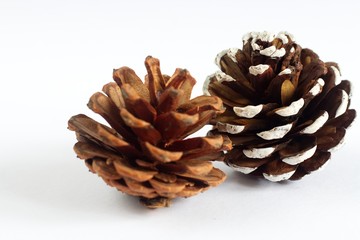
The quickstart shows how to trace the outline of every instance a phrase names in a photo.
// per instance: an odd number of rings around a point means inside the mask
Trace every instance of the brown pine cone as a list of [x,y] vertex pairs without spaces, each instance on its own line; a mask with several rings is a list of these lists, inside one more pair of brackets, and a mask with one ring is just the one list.
[[324,62],[310,49],[303,48],[294,41],[293,36],[285,32],[280,32],[277,36],[267,32],[253,32],[243,36],[243,49],[228,49],[217,55],[216,62],[221,71],[209,76],[204,85],[204,94],[221,97],[227,110],[213,121],[214,129],[208,135],[221,133],[231,138],[234,148],[225,156],[225,162],[236,170],[248,174],[263,176],[270,181],[297,180],[321,167],[330,157],[331,151],[343,143],[346,130],[353,121],[356,115],[355,110],[349,109],[351,93],[351,85],[349,81],[340,79],[340,71],[338,65],[333,62]]
[[99,175],[108,185],[112,186],[125,193],[135,196],[139,196],[142,203],[149,208],[156,208],[168,206],[171,199],[178,197],[189,197],[206,190],[211,186],[216,186],[225,180],[225,174],[218,169],[214,168],[210,161],[223,159],[223,150],[231,149],[231,143],[226,136],[199,137],[184,139],[204,126],[217,114],[224,111],[221,98],[208,96],[200,96],[190,100],[191,91],[196,81],[187,70],[177,68],[172,77],[161,74],[159,62],[157,58],[147,57],[145,63],[148,74],[145,78],[145,85],[131,68],[123,67],[113,71],[113,77],[116,83],[108,83],[102,88],[105,94],[98,92],[91,97],[88,105],[90,109],[99,114],[108,122],[111,127],[106,126],[82,114],[74,116],[68,122],[69,129],[76,132],[78,141],[73,148],[80,159],[84,159],[86,164],[90,171]]

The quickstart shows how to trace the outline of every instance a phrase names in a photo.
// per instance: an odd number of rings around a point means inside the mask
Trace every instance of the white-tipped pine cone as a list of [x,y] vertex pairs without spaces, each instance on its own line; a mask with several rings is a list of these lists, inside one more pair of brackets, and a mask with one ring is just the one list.
[[233,149],[226,154],[225,162],[234,169],[244,173],[262,176],[271,181],[296,180],[320,168],[331,157],[331,151],[337,148],[342,144],[347,129],[356,116],[355,110],[349,109],[351,93],[351,83],[347,80],[341,80],[340,70],[337,64],[333,62],[324,62],[310,49],[303,49],[294,40],[293,36],[286,32],[281,32],[277,35],[267,32],[251,32],[243,37],[243,49],[232,48],[221,52],[216,58],[216,62],[221,70],[208,77],[204,85],[204,93],[210,95],[217,96],[222,99],[227,109],[213,121],[214,129],[209,134],[216,134],[220,133],[229,136],[233,143]]

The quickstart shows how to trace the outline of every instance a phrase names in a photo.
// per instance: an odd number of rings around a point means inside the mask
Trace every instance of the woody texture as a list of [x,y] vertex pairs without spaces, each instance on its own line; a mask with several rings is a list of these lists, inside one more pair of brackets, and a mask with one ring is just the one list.
[[356,116],[355,110],[349,109],[351,94],[351,83],[347,80],[342,80],[338,64],[331,62],[323,62],[316,53],[296,43],[293,36],[285,31],[276,35],[268,32],[252,32],[244,36],[242,49],[232,48],[224,51],[217,55],[216,62],[221,70],[208,77],[204,85],[204,94],[221,97],[227,110],[213,121],[214,128],[208,135],[221,134],[229,137],[233,143],[233,149],[226,154],[225,162],[234,169],[244,173],[263,177],[271,181],[296,180],[320,168],[329,160],[333,150],[341,146],[347,129]]
[[94,173],[101,177],[107,184],[127,194],[139,197],[141,203],[150,208],[156,208],[168,206],[172,199],[179,197],[190,197],[219,184],[225,180],[225,174],[213,166],[211,161],[218,160],[223,160],[224,155],[223,151],[231,149],[231,143],[227,136],[217,135],[213,136],[186,138],[200,129],[219,113],[224,111],[221,99],[213,96],[201,96],[190,99],[192,89],[196,81],[186,69],[177,69],[171,77],[161,74],[159,60],[150,56],[145,59],[147,74],[143,83],[131,68],[125,67],[114,70],[113,75],[114,82],[106,84],[103,88],[103,92],[97,92],[91,96],[88,106],[92,111],[100,115],[107,121],[108,125],[102,124],[85,115],[81,114],[71,117],[68,123],[68,128],[76,132],[77,142],[74,147],[77,156],[85,161],[86,166]]

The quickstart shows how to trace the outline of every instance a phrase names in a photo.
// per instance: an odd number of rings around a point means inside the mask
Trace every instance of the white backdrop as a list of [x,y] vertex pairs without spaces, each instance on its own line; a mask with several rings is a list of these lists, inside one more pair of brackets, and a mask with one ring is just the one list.
[[156,0],[148,1],[82,0],[42,1],[0,0],[0,80],[1,84],[0,187],[0,239],[141,239],[206,239],[224,238],[245,239],[310,239],[331,237],[341,239],[355,239],[360,237],[360,163],[357,149],[359,145],[359,123],[355,122],[347,135],[347,144],[335,154],[323,171],[315,173],[298,182],[274,183],[241,175],[221,164],[215,164],[229,174],[227,181],[218,187],[192,198],[175,200],[172,207],[153,211],[143,208],[136,200],[108,187],[96,176],[88,172],[82,161],[76,158],[72,148],[75,141],[74,133],[67,130],[67,119],[78,113],[84,113],[96,118],[86,106],[89,97],[112,79],[112,69],[126,65],[132,68],[141,76],[145,75],[144,59],[148,54],[160,59],[163,73],[172,74],[176,67],[187,68],[197,80],[194,96],[201,94],[201,86],[206,76],[217,70],[213,60],[218,52],[226,48],[242,46],[242,37],[246,32],[267,30],[275,32],[286,30],[294,34],[299,44],[313,49],[325,61],[335,61],[340,64],[344,77],[352,80],[355,89],[351,107],[359,109],[359,36],[357,32],[360,8],[357,1],[238,1],[232,0],[174,1]]

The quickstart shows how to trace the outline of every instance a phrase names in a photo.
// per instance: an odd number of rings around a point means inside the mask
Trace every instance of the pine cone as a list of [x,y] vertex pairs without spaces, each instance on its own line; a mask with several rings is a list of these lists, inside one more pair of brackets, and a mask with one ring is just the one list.
[[285,32],[280,32],[277,36],[267,32],[253,32],[243,36],[243,49],[228,49],[217,55],[216,62],[221,70],[208,77],[204,85],[204,93],[220,97],[226,106],[226,111],[213,122],[215,128],[208,135],[222,133],[232,140],[234,147],[225,157],[225,162],[234,169],[244,173],[262,176],[271,181],[292,180],[297,180],[321,167],[330,157],[331,151],[343,143],[346,130],[353,121],[356,115],[355,110],[349,109],[351,93],[351,83],[347,80],[340,80],[340,71],[338,65],[333,62],[323,62],[312,50],[304,48],[295,43],[293,36]]
[[231,149],[231,144],[228,138],[221,136],[199,137],[184,139],[208,123],[216,114],[224,111],[221,100],[217,97],[200,96],[190,100],[191,91],[196,81],[191,76],[187,70],[177,68],[173,76],[161,75],[158,58],[147,57],[145,63],[148,74],[145,79],[145,85],[131,68],[123,67],[113,71],[113,77],[116,83],[108,83],[102,88],[105,94],[98,92],[91,97],[88,105],[90,109],[99,114],[108,122],[111,127],[106,126],[82,114],[74,116],[68,122],[69,129],[75,131],[78,141],[73,148],[80,159],[84,159],[86,164],[90,171],[99,175],[108,185],[112,186],[125,193],[135,196],[139,196],[142,203],[149,208],[155,208],[168,206],[171,199],[178,197],[189,197],[206,190],[211,186],[216,186],[225,180],[225,174],[218,169],[214,168],[210,161],[223,159],[223,150]]

